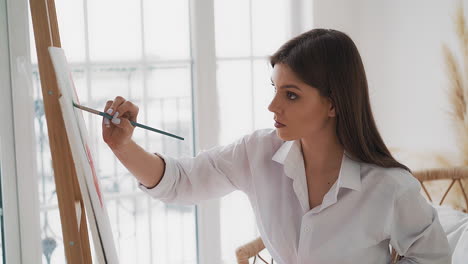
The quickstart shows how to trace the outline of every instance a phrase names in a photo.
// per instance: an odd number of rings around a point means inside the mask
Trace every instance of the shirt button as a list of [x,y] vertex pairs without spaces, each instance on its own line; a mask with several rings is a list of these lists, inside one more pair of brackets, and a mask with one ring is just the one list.
[[310,230],[311,229],[307,227],[303,230],[306,232],[309,232]]

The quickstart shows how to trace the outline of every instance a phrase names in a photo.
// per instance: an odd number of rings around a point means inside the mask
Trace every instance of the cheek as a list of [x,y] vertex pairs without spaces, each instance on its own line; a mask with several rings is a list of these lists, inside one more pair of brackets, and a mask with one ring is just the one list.
[[326,113],[322,108],[318,107],[303,107],[307,110],[301,110],[297,115],[297,124],[302,126],[314,128],[315,127],[321,127],[326,118]]

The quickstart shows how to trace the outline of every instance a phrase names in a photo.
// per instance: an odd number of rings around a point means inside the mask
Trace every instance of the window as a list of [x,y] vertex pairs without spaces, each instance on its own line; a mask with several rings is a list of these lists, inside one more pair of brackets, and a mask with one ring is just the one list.
[[[149,151],[159,151],[175,157],[193,154],[192,143],[191,66],[189,20],[189,0],[167,1],[142,0],[138,1],[125,0],[79,1],[55,0],[62,43],[71,66],[78,95],[82,104],[97,109],[102,109],[106,101],[120,95],[140,106],[139,120],[143,123],[185,137],[183,142],[141,129],[135,129],[134,140]],[[101,118],[83,112],[97,167],[118,254],[121,263],[196,263],[195,206],[171,206],[150,198],[138,189],[136,181],[116,158],[101,138]],[[43,257],[43,263],[65,263],[60,220],[44,113],[35,50],[33,33],[31,25],[31,48],[33,63],[33,78],[36,113],[35,122],[38,154],[37,158],[40,181],[39,191]]]
[[[192,57],[190,42],[195,32],[191,32],[191,6],[198,4],[214,8],[216,63],[217,92],[220,108],[220,145],[231,143],[234,139],[260,128],[273,127],[273,115],[266,109],[275,93],[269,83],[271,70],[267,58],[294,34],[299,33],[300,16],[295,13],[303,1],[279,0],[215,0],[211,1],[187,0],[166,1],[162,0],[102,0],[98,1],[82,0],[71,1],[55,0],[62,44],[71,66],[78,95],[82,104],[97,109],[102,109],[107,100],[120,94],[140,107],[139,122],[186,137],[184,142],[136,128],[133,139],[148,151],[160,151],[174,157],[195,155],[194,147],[193,108],[192,103],[193,65],[197,63]],[[106,203],[115,241],[121,263],[197,263],[197,235],[194,206],[173,206],[151,199],[137,189],[136,181],[120,163],[101,139],[101,118],[83,112]],[[43,263],[64,263],[65,259],[57,200],[39,79],[32,27],[30,24],[31,54],[33,69],[33,81],[38,172]],[[221,255],[223,263],[235,263],[234,252],[235,248],[258,236],[255,219],[246,196],[238,191],[221,199],[220,211],[221,231],[216,236],[221,236]],[[204,257],[211,255],[198,245]]]

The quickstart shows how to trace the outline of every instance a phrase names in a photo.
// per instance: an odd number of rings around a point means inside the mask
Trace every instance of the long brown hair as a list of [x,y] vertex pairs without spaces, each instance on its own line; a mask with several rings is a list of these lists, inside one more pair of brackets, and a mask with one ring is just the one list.
[[270,63],[273,68],[276,63],[283,63],[289,66],[303,82],[318,89],[321,96],[330,98],[335,108],[337,121],[336,132],[339,139],[345,150],[355,159],[362,162],[373,164],[386,168],[399,167],[411,172],[409,168],[394,159],[382,139],[375,123],[371,109],[368,90],[368,85],[364,68],[361,58],[356,46],[349,36],[342,32],[330,29],[321,29],[317,28],[306,32],[290,40],[280,47],[278,51],[270,57]]

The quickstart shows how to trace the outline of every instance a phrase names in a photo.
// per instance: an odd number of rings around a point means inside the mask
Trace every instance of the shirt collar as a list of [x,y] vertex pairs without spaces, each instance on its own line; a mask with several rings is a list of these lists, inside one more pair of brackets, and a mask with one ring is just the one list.
[[[285,141],[272,157],[273,160],[284,165],[285,175],[294,180],[299,176],[305,177],[305,170],[303,157],[301,149],[301,143],[299,139],[291,141]],[[342,161],[339,175],[337,181],[338,189],[343,187],[359,191],[361,190],[360,162],[353,160],[348,152],[345,149]]]

